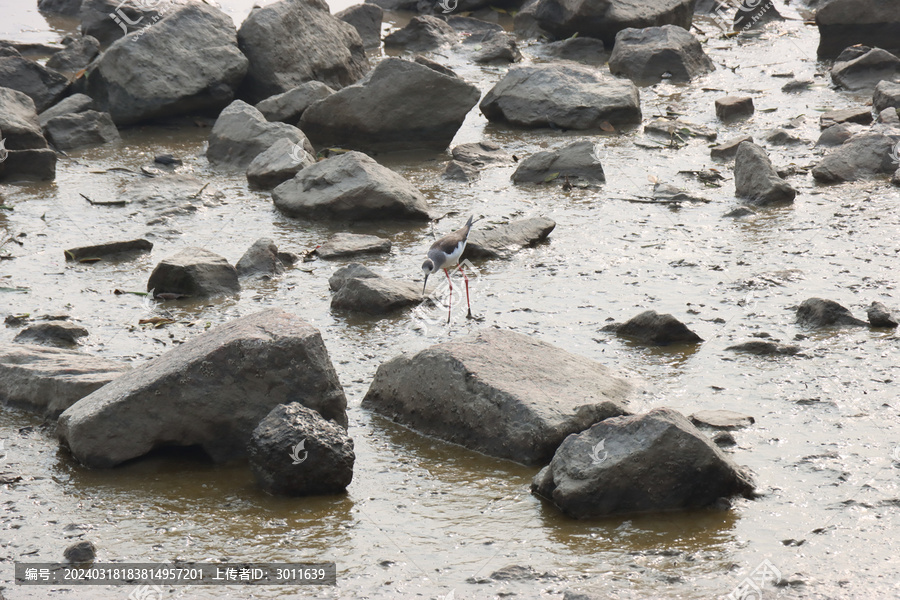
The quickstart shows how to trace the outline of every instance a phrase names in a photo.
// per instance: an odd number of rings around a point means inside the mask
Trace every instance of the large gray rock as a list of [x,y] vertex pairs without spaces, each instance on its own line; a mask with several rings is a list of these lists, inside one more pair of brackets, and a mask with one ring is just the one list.
[[896,50],[900,47],[900,13],[897,9],[897,4],[891,0],[831,0],[820,8],[816,13],[815,20],[819,30],[820,37],[818,51],[818,58],[835,58],[846,48],[858,44]]
[[335,17],[353,26],[356,30],[366,48],[378,48],[381,44],[381,32],[383,17],[383,9],[375,4],[369,3],[364,3],[352,6],[335,14]]
[[44,126],[47,136],[54,146],[62,150],[69,150],[116,141],[120,139],[119,133],[109,113],[104,113],[90,110],[84,112],[68,114],[49,119]]
[[329,278],[329,286],[332,291],[337,291],[351,279],[360,278],[376,278],[381,276],[370,269],[359,263],[352,263],[336,270],[333,275]]
[[128,370],[128,366],[118,362],[73,351],[35,345],[7,344],[0,347],[0,400],[3,404],[28,409],[51,419],[56,419],[58,415],[82,398],[102,387]]
[[578,130],[597,129],[605,122],[615,125],[640,123],[641,115],[639,93],[633,83],[605,77],[591,67],[569,63],[550,64],[521,66],[513,68],[488,92],[480,104],[481,110],[488,119],[525,127],[553,127]]
[[278,275],[284,272],[285,268],[281,259],[276,245],[272,239],[266,238],[261,238],[252,245],[239,260],[235,266],[238,277],[270,277]]
[[739,146],[735,159],[734,177],[735,181],[735,195],[749,203],[761,206],[793,202],[797,192],[785,181],[778,174],[764,150],[751,142],[742,142]]
[[873,108],[879,113],[888,108],[893,108],[900,111],[900,83],[896,83],[888,81],[882,81],[875,87],[873,95]]
[[66,348],[75,346],[81,337],[89,335],[88,329],[68,321],[55,320],[47,322],[34,324],[26,327],[19,332],[12,341],[18,343],[44,345],[48,346]]
[[715,70],[715,65],[705,53],[699,41],[687,29],[674,25],[641,29],[628,28],[618,32],[614,48],[609,60],[610,71],[615,75],[625,76],[639,85],[650,85],[663,81],[665,73],[673,82],[685,82]]
[[23,92],[0,86],[0,137],[5,140],[4,147],[8,150],[37,149],[47,147],[47,143],[43,135],[33,100]]
[[297,496],[336,494],[342,492],[352,481],[355,458],[353,442],[344,428],[322,418],[316,411],[295,402],[276,406],[257,426],[252,433],[248,449],[250,467],[260,487],[271,494]]
[[358,152],[349,152],[323,160],[300,171],[294,178],[283,183],[273,190],[273,200],[277,208],[289,216],[321,218],[384,219],[397,218],[419,220],[426,220],[430,218],[425,197],[404,178],[366,155]]
[[325,84],[318,81],[309,81],[281,94],[277,94],[258,103],[255,107],[270,121],[280,121],[292,124],[298,123],[304,111],[313,104],[333,94],[334,90]]
[[837,59],[831,71],[832,80],[836,85],[852,91],[861,91],[872,92],[879,82],[886,81],[896,83],[900,82],[900,58],[880,48],[873,48],[861,55],[852,54],[850,60]]
[[595,152],[594,143],[588,140],[582,140],[574,142],[555,150],[542,151],[528,157],[521,161],[512,176],[513,183],[544,183],[550,178],[559,181],[570,179],[584,181],[588,183],[605,183],[605,175],[600,161]]
[[66,91],[69,83],[66,77],[31,60],[18,56],[0,56],[0,85],[24,93],[33,100],[37,112],[41,112],[59,101]]
[[155,290],[155,294],[166,293],[181,294],[192,297],[204,297],[222,294],[231,294],[240,291],[236,269],[225,258],[201,248],[186,248],[160,262],[154,269],[148,281],[147,290]]
[[238,34],[240,48],[250,61],[249,71],[241,89],[243,96],[255,102],[289,90],[307,81],[318,80],[337,90],[353,83],[368,72],[369,66],[362,40],[354,27],[331,15],[328,5],[322,0],[280,0],[262,7],[255,7],[240,27]]
[[517,220],[489,229],[476,228],[471,231],[462,258],[467,259],[496,258],[506,258],[522,248],[531,247],[545,240],[555,228],[556,224],[554,220],[544,217],[532,217]]
[[249,165],[246,173],[247,179],[250,184],[263,189],[271,189],[292,178],[300,171],[316,162],[316,158],[299,143],[294,142],[287,138],[282,138],[274,143],[271,147],[257,155]]
[[285,123],[268,121],[259,110],[240,100],[235,100],[221,112],[211,132],[206,155],[210,163],[232,166],[246,170],[256,157],[284,138],[295,144],[299,144],[306,152],[313,153],[314,149],[302,131],[296,127]]
[[185,343],[131,371],[128,376],[114,381],[79,401],[60,416],[58,432],[61,441],[83,465],[94,468],[108,468],[146,454],[155,448],[170,446],[199,446],[217,462],[244,456],[254,428],[276,405],[297,402],[346,427],[346,399],[319,332],[301,319],[279,309],[270,309],[237,319],[198,335]]
[[448,146],[470,110],[478,101],[480,93],[477,87],[457,77],[452,77],[415,62],[394,58],[386,58],[361,81],[340,91],[309,107],[303,115],[300,126],[312,139],[324,143],[335,144],[350,148],[401,149],[425,147],[442,150]]
[[46,181],[55,179],[57,157],[55,152],[48,148],[40,148],[40,149],[9,150],[6,160],[0,163],[0,182],[39,180]]
[[49,58],[46,63],[46,67],[62,72],[75,72],[88,66],[100,53],[100,44],[98,40],[91,36],[83,36],[81,37],[69,39],[69,42],[65,44],[65,48]]
[[835,301],[818,298],[808,298],[797,309],[796,315],[798,324],[805,327],[814,328],[837,326],[857,326],[861,327],[868,326],[866,322],[854,317],[849,310]]
[[862,133],[854,136],[824,157],[811,171],[814,178],[818,181],[827,183],[853,181],[888,175],[896,171],[897,164],[892,157],[894,146],[900,140],[900,136],[890,136],[877,133]]
[[393,313],[404,308],[418,304],[422,301],[422,291],[417,282],[404,281],[381,277],[350,277],[338,289],[332,298],[331,308],[337,310],[343,310],[372,315],[381,315]]
[[38,120],[42,128],[46,126],[47,122],[51,119],[65,115],[80,113],[95,109],[95,105],[94,101],[91,97],[84,94],[74,94],[65,98],[53,106],[42,112],[38,116]]
[[627,414],[626,408],[633,387],[602,365],[549,344],[512,331],[485,329],[471,336],[436,345],[415,354],[402,354],[381,365],[363,401],[363,406],[420,432],[487,454],[526,464],[545,464],[565,438],[607,418]]
[[173,3],[168,0],[159,1],[131,0],[83,0],[80,12],[82,35],[95,37],[102,45],[110,45],[127,34],[148,27],[155,22],[164,14],[173,8]]
[[568,38],[575,34],[583,35],[601,39],[608,47],[612,47],[618,32],[627,28],[639,29],[670,24],[690,29],[696,0],[658,0],[654,2],[636,2],[632,0],[539,0],[534,9],[534,15],[538,25],[558,38]]
[[233,100],[235,90],[247,72],[248,61],[238,48],[236,32],[231,18],[220,10],[203,3],[193,3],[168,10],[161,19],[146,30],[132,33],[116,42],[94,62],[85,75],[85,93],[95,99],[100,110],[108,111],[117,125],[131,124],[151,119],[194,113],[207,110],[220,110]]
[[385,48],[397,48],[412,52],[425,52],[448,47],[458,41],[458,35],[453,27],[443,20],[430,15],[423,15],[412,18],[406,26],[390,34],[384,38]]
[[392,245],[390,240],[372,235],[362,235],[347,233],[336,233],[316,250],[316,254],[325,260],[343,258],[363,254],[380,254],[389,253]]
[[558,449],[549,465],[540,471],[532,483],[532,492],[556,505],[565,514],[578,520],[618,514],[694,509],[712,506],[719,498],[735,496],[754,497],[754,488],[751,478],[681,414],[669,408],[658,408],[645,414],[607,419],[576,435],[569,436]]
[[622,324],[615,323],[606,326],[601,330],[613,332],[619,336],[629,338],[644,344],[663,346],[675,344],[691,344],[703,342],[703,339],[671,314],[660,314],[652,310],[648,310],[639,314]]

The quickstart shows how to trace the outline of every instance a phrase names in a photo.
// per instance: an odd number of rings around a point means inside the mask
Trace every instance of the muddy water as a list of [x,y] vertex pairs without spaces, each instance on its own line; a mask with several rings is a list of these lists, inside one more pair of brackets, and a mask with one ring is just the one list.
[[[682,148],[636,146],[650,140],[638,128],[595,137],[609,183],[597,190],[510,186],[511,167],[490,168],[476,184],[449,183],[439,177],[448,155],[377,157],[415,183],[446,218],[434,226],[437,234],[457,227],[469,213],[485,216],[484,227],[518,216],[547,215],[559,223],[548,243],[505,260],[482,263],[473,284],[473,308],[485,321],[470,324],[457,312],[450,327],[439,324],[445,313],[405,314],[377,321],[331,313],[327,278],[342,263],[308,262],[273,282],[248,284],[238,297],[192,305],[145,305],[137,295],[113,296],[112,289],[143,290],[154,263],[184,246],[203,246],[235,262],[257,237],[272,237],[282,249],[302,252],[345,226],[288,219],[274,210],[268,194],[249,190],[242,174],[209,168],[204,156],[208,127],[143,127],[124,130],[122,143],[78,152],[60,162],[54,183],[1,187],[12,212],[0,211],[0,229],[23,236],[3,249],[16,258],[0,261],[0,286],[29,288],[25,293],[0,292],[4,313],[68,314],[91,330],[85,351],[140,364],[214,325],[273,305],[294,312],[321,329],[350,401],[350,424],[357,455],[355,478],[345,497],[279,500],[256,491],[244,465],[214,467],[195,456],[158,456],[110,471],[86,471],[57,449],[52,433],[28,413],[0,410],[0,438],[6,443],[0,470],[23,475],[22,483],[4,486],[0,566],[7,598],[126,598],[131,589],[95,586],[53,590],[12,586],[12,562],[60,560],[63,548],[79,536],[96,541],[102,560],[196,560],[271,561],[334,560],[339,567],[337,589],[169,588],[166,598],[442,598],[536,597],[560,598],[565,590],[589,590],[610,598],[712,598],[727,595],[766,559],[795,585],[763,588],[763,598],[895,598],[897,594],[898,465],[890,459],[900,440],[900,414],[895,392],[897,339],[889,333],[864,330],[812,334],[793,325],[794,305],[813,295],[837,300],[861,316],[872,299],[900,308],[896,282],[898,193],[883,181],[822,188],[803,172],[788,179],[800,192],[795,205],[736,220],[721,217],[734,205],[730,167],[710,162],[707,142],[693,138]],[[535,469],[489,458],[410,432],[358,407],[377,365],[398,352],[416,350],[484,326],[505,327],[542,338],[614,368],[643,385],[634,412],[665,405],[686,413],[723,407],[755,416],[755,426],[735,433],[734,459],[753,470],[762,498],[736,502],[735,509],[572,522],[527,492]],[[830,89],[825,65],[815,62],[817,30],[795,19],[753,36],[722,40],[709,21],[697,20],[718,71],[688,86],[662,85],[640,90],[645,119],[673,110],[695,123],[716,128],[722,140],[747,132],[760,140],[764,131],[805,115],[795,134],[815,141],[821,110],[855,105],[859,100]],[[184,159],[183,171],[210,183],[197,210],[148,225],[158,215],[152,206],[90,206],[80,195],[107,201],[137,185],[140,168],[165,151]],[[623,343],[598,330],[610,320],[623,320],[648,308],[673,313],[707,340],[693,351],[651,350]],[[391,237],[393,254],[367,260],[375,269],[418,281],[420,260],[432,237],[428,226],[354,225],[351,230]],[[475,109],[453,143],[490,139],[520,157],[582,136],[556,131],[518,131],[488,124]],[[142,235],[156,244],[152,254],[131,262],[66,265],[63,248]],[[52,42],[63,35],[29,8],[4,0],[3,38]],[[806,356],[774,359],[741,356],[724,349],[762,332],[802,346]],[[751,94],[758,112],[748,121],[723,126],[714,119],[713,100],[727,93]],[[650,196],[653,179],[684,187],[712,202],[676,208],[628,201]],[[467,65],[462,53],[438,56],[486,92],[505,69]],[[471,583],[513,563],[556,575],[536,582]],[[807,167],[819,153],[805,144],[769,150],[775,164]],[[795,96],[781,93],[785,73],[816,82],[810,91]],[[136,321],[152,314],[174,316],[179,323],[160,330],[140,330]],[[720,188],[707,187],[687,173],[717,167],[727,179]],[[240,22],[252,3],[234,0],[222,4]],[[537,60],[537,46],[523,45],[526,60]],[[0,341],[10,341],[15,331],[3,328]]]

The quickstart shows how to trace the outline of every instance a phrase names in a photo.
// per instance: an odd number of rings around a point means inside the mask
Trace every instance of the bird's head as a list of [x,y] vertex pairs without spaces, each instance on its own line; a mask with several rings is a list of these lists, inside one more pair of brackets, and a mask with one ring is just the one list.
[[427,282],[428,276],[438,270],[431,258],[428,258],[423,262],[422,269],[425,277],[425,281],[423,285],[423,295],[424,295]]

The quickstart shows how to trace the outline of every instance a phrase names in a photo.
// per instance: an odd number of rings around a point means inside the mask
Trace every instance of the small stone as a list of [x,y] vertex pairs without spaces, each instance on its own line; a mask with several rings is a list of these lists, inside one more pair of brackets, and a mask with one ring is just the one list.
[[723,121],[751,116],[755,110],[753,100],[751,97],[726,96],[715,101],[715,109],[717,117]]
[[93,542],[85,540],[71,545],[64,550],[63,555],[66,560],[70,563],[79,564],[92,562],[96,556],[96,548]]
[[824,130],[834,125],[844,123],[856,123],[864,125],[872,124],[873,119],[870,107],[861,107],[854,109],[846,109],[826,112],[820,118],[820,128]]
[[728,410],[703,410],[690,415],[690,419],[693,424],[699,426],[707,426],[715,429],[730,430],[746,427],[755,423],[755,419],[751,416]]
[[898,325],[898,321],[886,307],[881,303],[877,302],[873,302],[867,310],[867,316],[870,326],[875,327],[896,328]]
[[731,447],[736,445],[737,443],[734,437],[730,432],[726,431],[719,431],[712,437],[713,441],[717,446],[722,447]]

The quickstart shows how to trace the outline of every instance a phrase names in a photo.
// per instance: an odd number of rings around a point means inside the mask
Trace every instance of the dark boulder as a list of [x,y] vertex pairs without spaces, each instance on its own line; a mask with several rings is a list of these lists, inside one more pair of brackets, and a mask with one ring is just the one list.
[[222,257],[202,248],[186,248],[163,260],[155,267],[148,280],[147,289],[157,294],[164,293],[181,294],[192,297],[204,297],[222,294],[232,294],[240,291],[236,269]]
[[849,310],[836,302],[819,298],[811,298],[804,301],[797,309],[796,317],[799,325],[810,328],[816,328],[836,326],[854,326],[865,327],[867,323],[854,317]]
[[619,336],[633,339],[642,343],[663,346],[674,344],[691,344],[705,341],[671,314],[659,314],[652,310],[643,312],[624,323],[605,326],[602,330],[614,332]]

